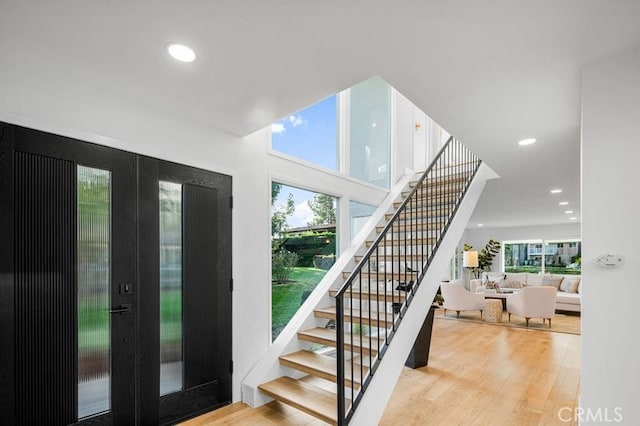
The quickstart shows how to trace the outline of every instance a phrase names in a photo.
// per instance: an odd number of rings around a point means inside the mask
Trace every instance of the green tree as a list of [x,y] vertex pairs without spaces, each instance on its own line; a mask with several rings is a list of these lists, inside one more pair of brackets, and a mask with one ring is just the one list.
[[[295,210],[295,204],[293,198],[293,194],[290,193],[285,203],[277,208],[272,207],[272,216],[271,220],[272,230],[272,238],[278,238],[282,236],[287,228],[287,218],[293,214]],[[272,194],[273,192],[273,186],[272,188]]]
[[299,258],[298,254],[290,252],[282,248],[279,250],[272,253],[272,281],[281,284],[286,283],[289,279],[298,262]]
[[336,224],[336,216],[335,197],[324,194],[315,194],[314,199],[307,202],[314,215],[314,219],[308,224],[313,225]]
[[275,201],[280,193],[282,188],[282,184],[276,182],[272,182],[271,195],[271,205],[273,206]]

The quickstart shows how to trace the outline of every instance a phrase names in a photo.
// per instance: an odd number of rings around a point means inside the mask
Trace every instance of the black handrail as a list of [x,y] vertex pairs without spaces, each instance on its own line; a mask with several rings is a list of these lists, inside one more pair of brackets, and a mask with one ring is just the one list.
[[[449,226],[481,163],[480,159],[457,140],[450,137],[394,213],[335,296],[336,312],[338,424],[345,424],[349,422],[406,312]],[[345,331],[345,323],[352,323],[347,350]],[[350,351],[349,362],[350,377],[347,381],[345,351]],[[350,388],[349,400],[352,406],[347,407],[346,386]],[[354,292],[360,295],[355,297],[359,302],[358,309],[354,309]],[[363,291],[363,274],[366,274],[367,289]],[[434,183],[433,187],[426,185],[430,178]],[[381,295],[380,286],[381,277],[384,287]],[[372,310],[372,300],[375,300],[375,310]],[[436,215],[427,214],[433,209]],[[374,279],[375,290],[370,285]],[[450,181],[449,177],[461,178]],[[367,307],[362,307],[365,299]],[[345,300],[348,294],[348,307]],[[382,301],[385,307],[379,307]],[[360,362],[355,362],[357,356]]]

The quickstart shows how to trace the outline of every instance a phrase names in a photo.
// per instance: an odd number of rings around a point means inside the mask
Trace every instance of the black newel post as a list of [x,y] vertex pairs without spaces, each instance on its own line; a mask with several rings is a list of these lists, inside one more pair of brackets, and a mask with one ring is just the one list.
[[425,366],[428,364],[428,360],[430,345],[435,310],[439,307],[432,305],[419,332],[413,347],[409,355],[405,364],[408,367],[413,368],[417,368]]

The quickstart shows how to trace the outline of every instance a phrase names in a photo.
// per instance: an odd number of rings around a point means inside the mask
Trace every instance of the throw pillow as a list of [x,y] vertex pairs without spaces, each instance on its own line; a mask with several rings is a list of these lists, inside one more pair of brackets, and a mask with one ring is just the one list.
[[576,293],[579,285],[580,283],[580,278],[578,277],[570,277],[563,279],[563,280],[560,286],[560,291],[570,293]]
[[504,275],[501,275],[487,274],[487,280],[484,286],[488,289],[495,289],[500,287],[503,286],[504,280]]
[[554,286],[555,288],[559,290],[563,281],[564,277],[560,276],[546,275],[544,275],[543,281],[543,285],[546,286]]
[[524,287],[524,284],[519,281],[511,280],[506,280],[502,286],[503,287],[507,288],[520,289]]

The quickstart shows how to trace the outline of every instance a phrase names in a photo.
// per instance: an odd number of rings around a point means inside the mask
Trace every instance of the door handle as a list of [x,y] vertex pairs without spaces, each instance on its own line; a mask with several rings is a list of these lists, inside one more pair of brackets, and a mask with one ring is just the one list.
[[110,308],[109,313],[113,313],[126,314],[131,313],[132,309],[132,304],[121,304],[119,308],[111,309]]

